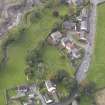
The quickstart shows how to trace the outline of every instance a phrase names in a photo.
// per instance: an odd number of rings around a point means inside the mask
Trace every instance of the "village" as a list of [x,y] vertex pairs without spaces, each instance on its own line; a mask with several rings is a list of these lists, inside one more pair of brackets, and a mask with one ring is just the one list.
[[0,0],[0,105],[105,105],[105,43],[105,21],[105,0]]
[[[82,6],[83,0],[61,0],[62,3],[66,3],[68,5],[75,5],[83,7],[80,10],[79,15],[77,15],[74,19],[70,19],[68,18],[63,21],[60,27],[63,29],[61,30],[56,28],[52,30],[48,36],[47,37],[47,43],[55,48],[56,48],[64,53],[68,58],[71,62],[72,66],[76,69],[75,73],[77,71],[83,59],[85,51],[86,44],[88,43],[88,36],[90,29],[89,22],[90,14],[90,10],[89,6]],[[40,84],[32,83],[27,85],[23,85],[11,88],[6,90],[7,105],[79,105],[79,97],[80,99],[78,92],[74,93],[73,96],[70,96],[72,98],[68,99],[67,95],[66,98],[62,97],[68,101],[63,101],[60,93],[60,96],[59,94],[58,83],[54,82],[54,80],[47,79],[49,80],[44,80],[43,85],[41,86],[38,85]],[[27,80],[29,80],[29,78],[27,75]],[[64,77],[65,78],[66,78],[65,74]],[[71,93],[68,95],[68,96],[71,94]],[[68,76],[67,79],[69,78]],[[72,79],[74,79],[73,77]]]

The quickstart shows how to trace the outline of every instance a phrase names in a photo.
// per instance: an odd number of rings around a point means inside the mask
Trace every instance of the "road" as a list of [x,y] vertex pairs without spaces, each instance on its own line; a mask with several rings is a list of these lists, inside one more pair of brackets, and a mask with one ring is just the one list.
[[91,0],[92,5],[93,3],[91,10],[89,22],[91,23],[89,23],[90,25],[90,31],[88,37],[88,44],[86,46],[85,51],[85,55],[83,59],[83,61],[78,70],[76,74],[76,80],[79,82],[77,83],[81,83],[84,79],[85,81],[85,79],[87,75],[87,73],[89,69],[91,61],[91,59],[93,51],[95,38],[96,28],[96,24],[97,10],[97,5],[100,3],[105,2],[105,0]]
[[105,2],[105,0],[97,0],[97,4],[99,4]]

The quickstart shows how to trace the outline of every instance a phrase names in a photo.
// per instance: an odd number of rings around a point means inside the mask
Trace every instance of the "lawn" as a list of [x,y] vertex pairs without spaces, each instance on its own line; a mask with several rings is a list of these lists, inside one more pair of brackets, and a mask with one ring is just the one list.
[[92,60],[92,62],[89,72],[88,78],[90,81],[94,81],[96,84],[98,88],[105,86],[105,4],[101,4],[103,5],[99,5],[97,8],[97,15],[98,13],[97,22],[97,29],[96,34],[95,45],[94,52]]
[[[4,90],[7,88],[13,87],[20,84],[25,83],[27,82],[25,77],[24,74],[24,70],[26,66],[26,64],[25,59],[29,51],[37,46],[38,42],[47,36],[48,34],[51,30],[53,26],[60,18],[53,17],[52,14],[51,9],[45,9],[42,13],[42,18],[38,21],[37,22],[30,25],[26,31],[26,34],[20,39],[11,44],[9,48],[8,49],[8,60],[7,64],[3,70],[0,70],[0,105],[5,105],[4,96]],[[54,55],[53,54],[51,51],[49,52],[48,51],[45,53],[49,53],[49,58],[50,57],[53,55],[53,59],[51,59],[53,63],[56,62],[55,60],[59,61],[59,59],[57,58],[54,60],[54,56],[55,56],[59,55],[55,53],[58,51],[55,51]],[[60,66],[65,67],[69,70],[69,64],[65,64],[67,61],[64,63],[58,63],[57,67],[60,69]],[[63,6],[61,7],[60,8],[60,14],[63,15],[66,13],[67,13],[67,8]],[[18,32],[18,26],[17,29],[12,32],[16,33]],[[47,59],[48,59],[46,55],[45,57]],[[52,48],[51,50],[53,51]],[[54,67],[55,69],[55,66]]]
[[64,70],[70,74],[70,76],[73,76],[74,72],[74,70],[71,65],[70,60],[65,56],[66,57],[62,56],[62,55],[60,51],[56,48],[51,46],[47,46],[47,47],[45,51],[43,56],[44,56],[45,65],[46,63],[48,67],[47,66],[48,70],[49,73],[48,74],[50,77],[50,73],[51,75],[53,72],[53,74],[60,70]]

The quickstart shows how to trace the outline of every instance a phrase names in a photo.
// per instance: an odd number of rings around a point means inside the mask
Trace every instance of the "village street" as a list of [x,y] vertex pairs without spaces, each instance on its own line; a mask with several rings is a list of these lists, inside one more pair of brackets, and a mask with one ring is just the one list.
[[95,36],[96,28],[96,12],[97,0],[93,0],[91,1],[93,5],[91,10],[89,22],[91,23],[89,23],[90,25],[90,31],[88,37],[88,43],[85,49],[85,55],[83,59],[83,61],[78,70],[76,76],[76,78],[78,82],[79,83],[86,78],[87,71],[89,70],[90,62],[91,62],[91,58],[93,50]]
[[97,10],[96,11],[97,7],[97,4],[104,2],[105,2],[105,0],[91,0],[92,5],[93,4],[90,15],[90,20],[89,18],[90,22],[89,25],[90,23],[90,31],[88,37],[88,43],[85,49],[85,55],[83,59],[83,61],[78,70],[76,74],[76,78],[78,82],[79,83],[86,78],[87,74],[88,69],[89,70],[90,65],[93,52],[94,47],[94,43],[96,30],[96,24]]

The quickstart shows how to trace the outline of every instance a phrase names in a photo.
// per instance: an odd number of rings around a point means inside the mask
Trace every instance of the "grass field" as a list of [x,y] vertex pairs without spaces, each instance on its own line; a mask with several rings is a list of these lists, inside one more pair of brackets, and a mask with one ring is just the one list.
[[70,75],[71,76],[73,76],[74,72],[74,70],[71,65],[69,59],[67,57],[63,57],[62,59],[62,55],[59,50],[58,51],[55,47],[49,46],[48,46],[45,51],[44,54],[44,58],[43,56],[45,63],[46,65],[47,63],[48,68],[47,66],[48,70],[48,75],[49,77],[51,73],[52,74],[53,72],[53,74],[60,70],[64,70],[68,72]]
[[[7,87],[8,88],[24,83],[26,83],[26,79],[24,75],[24,70],[26,66],[25,57],[26,59],[27,53],[27,52],[36,47],[38,43],[38,42],[47,36],[50,31],[55,23],[59,20],[59,18],[53,17],[50,9],[45,9],[42,13],[42,18],[36,23],[31,24],[29,28],[27,30],[25,35],[20,39],[22,40],[18,40],[12,44],[11,45],[8,49],[8,60],[7,64],[3,70],[0,70],[0,105],[5,105],[4,96],[4,91]],[[66,13],[67,13],[67,7],[66,9],[63,5],[61,8],[60,6],[60,14],[63,15]],[[67,70],[69,67],[69,65],[64,63],[68,62],[66,60],[65,62],[61,62],[63,63],[59,65],[61,66],[62,64],[62,68],[64,66],[66,66]],[[49,56],[51,57],[52,52],[49,52],[50,55]],[[55,54],[54,52],[54,56],[58,56]],[[16,30],[17,30],[16,32],[18,31],[18,27]],[[54,62],[56,63],[57,62],[53,61]],[[57,67],[59,64],[58,62],[58,64]],[[54,60],[54,58],[52,59]],[[15,31],[14,32],[15,34]]]

